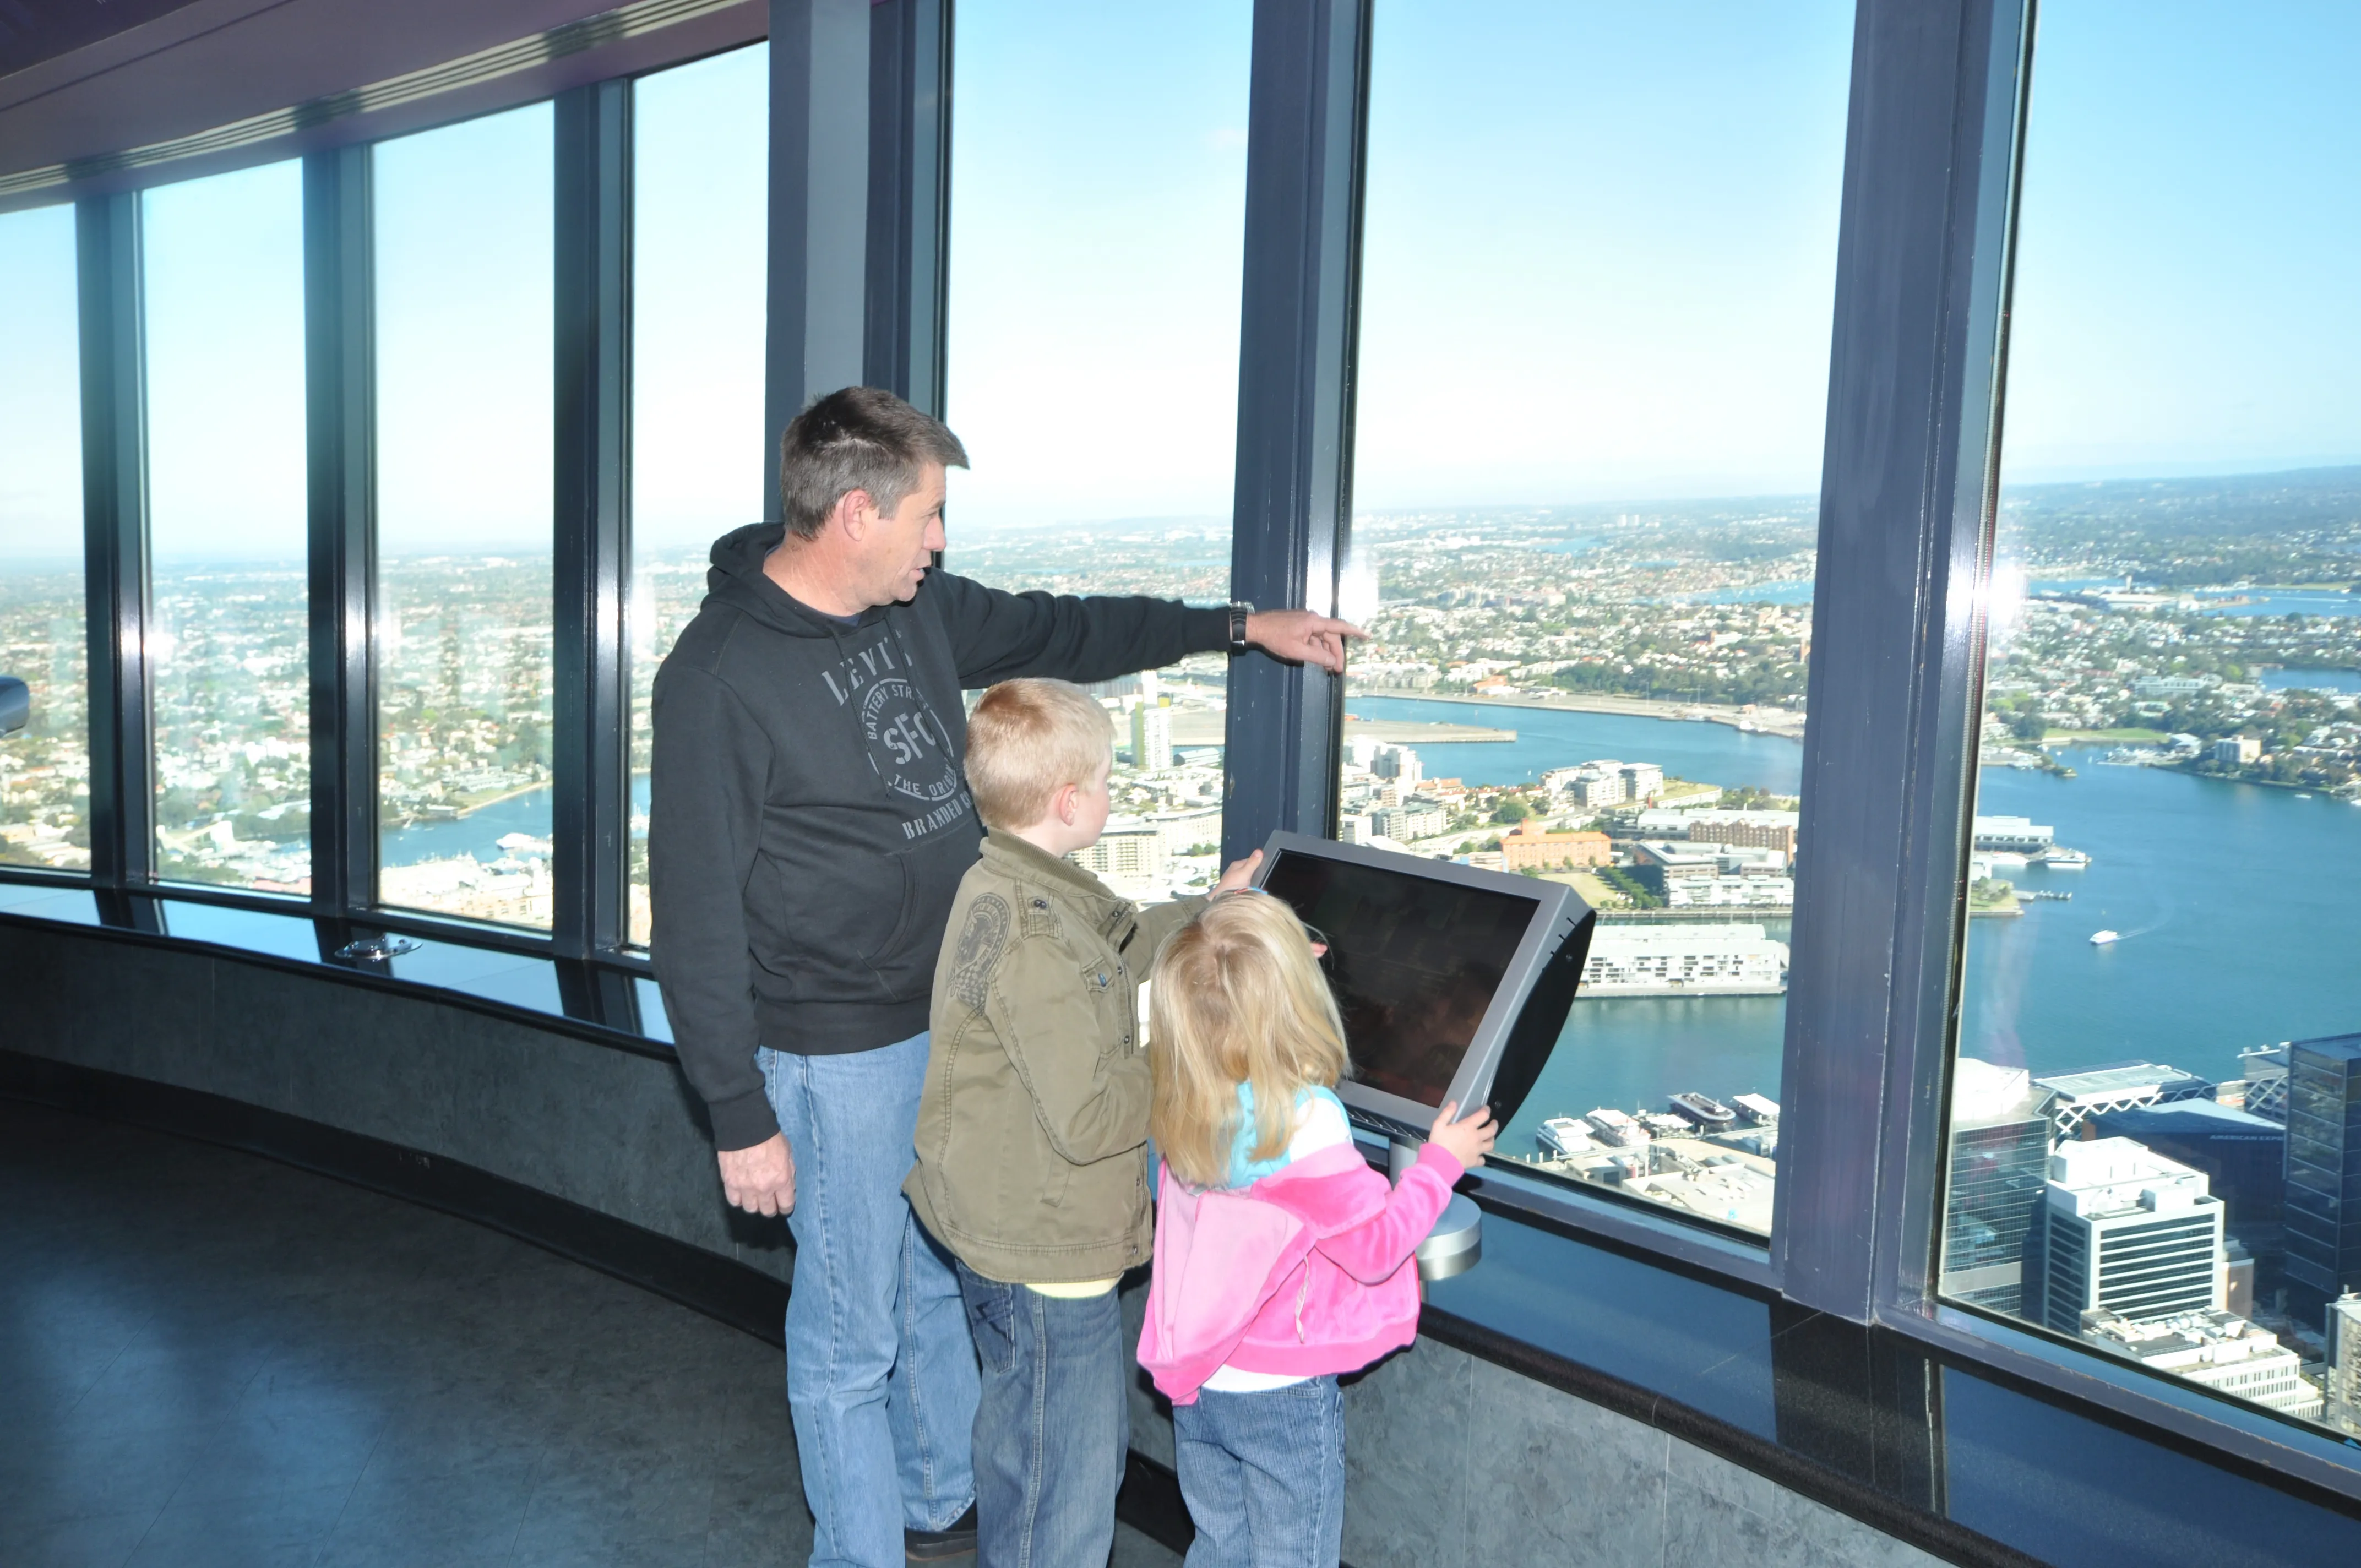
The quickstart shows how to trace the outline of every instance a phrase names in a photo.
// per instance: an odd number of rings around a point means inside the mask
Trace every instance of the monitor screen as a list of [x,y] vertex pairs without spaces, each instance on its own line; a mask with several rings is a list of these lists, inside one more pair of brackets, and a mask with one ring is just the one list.
[[1329,945],[1323,965],[1335,992],[1357,1079],[1367,1087],[1433,1107],[1441,1105],[1532,924],[1541,900],[1514,892],[1468,885],[1323,856],[1282,850],[1259,881],[1265,891],[1285,900]]

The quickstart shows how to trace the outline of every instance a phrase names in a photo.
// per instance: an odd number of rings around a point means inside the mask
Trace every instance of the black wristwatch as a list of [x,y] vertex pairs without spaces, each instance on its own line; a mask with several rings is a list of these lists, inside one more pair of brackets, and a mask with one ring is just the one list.
[[1249,646],[1246,632],[1247,619],[1257,609],[1252,603],[1241,600],[1233,600],[1228,603],[1229,629],[1228,651],[1234,654],[1246,652]]

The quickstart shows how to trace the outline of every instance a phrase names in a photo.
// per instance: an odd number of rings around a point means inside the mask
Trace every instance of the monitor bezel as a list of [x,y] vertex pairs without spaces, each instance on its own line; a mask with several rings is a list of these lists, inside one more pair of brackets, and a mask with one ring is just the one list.
[[[1568,905],[1581,903],[1567,884],[1301,834],[1276,829],[1267,841],[1252,884],[1261,889],[1283,853],[1295,853],[1532,900],[1535,911],[1504,969],[1502,979],[1443,1098],[1460,1107],[1463,1117],[1473,1107],[1487,1102],[1512,1031],[1554,949],[1561,926],[1570,927]],[[1422,1132],[1433,1124],[1439,1108],[1346,1079],[1336,1087],[1348,1110],[1356,1108]]]

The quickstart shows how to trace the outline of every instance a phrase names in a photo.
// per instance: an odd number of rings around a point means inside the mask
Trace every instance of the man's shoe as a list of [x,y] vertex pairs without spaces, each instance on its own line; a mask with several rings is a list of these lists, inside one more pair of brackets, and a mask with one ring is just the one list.
[[920,1530],[905,1528],[904,1533],[906,1562],[914,1563],[942,1562],[975,1553],[977,1545],[977,1509],[973,1504],[945,1530]]

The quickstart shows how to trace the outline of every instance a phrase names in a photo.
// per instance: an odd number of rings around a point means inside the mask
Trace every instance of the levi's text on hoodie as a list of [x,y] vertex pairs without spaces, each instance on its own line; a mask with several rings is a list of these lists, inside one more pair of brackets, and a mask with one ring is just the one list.
[[777,1131],[754,1054],[758,1047],[807,1055],[862,1051],[905,1040],[927,1029],[934,970],[953,894],[983,837],[964,780],[964,691],[1021,675],[1097,682],[1226,646],[1227,612],[1143,598],[1092,598],[1000,592],[938,569],[928,573],[911,600],[839,619],[801,605],[763,573],[783,528],[771,523],[737,530],[713,546],[707,599],[659,669],[653,688],[650,849],[653,956],[683,1069],[709,1109],[718,1148],[748,1148]]

